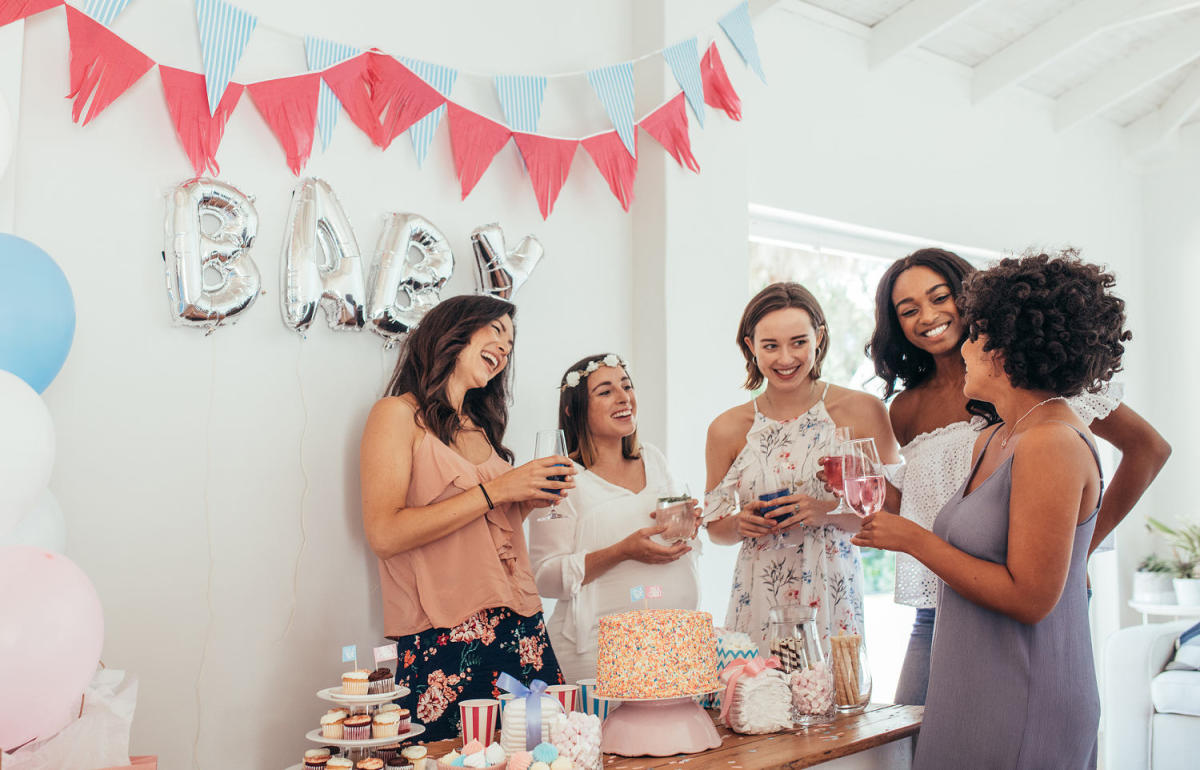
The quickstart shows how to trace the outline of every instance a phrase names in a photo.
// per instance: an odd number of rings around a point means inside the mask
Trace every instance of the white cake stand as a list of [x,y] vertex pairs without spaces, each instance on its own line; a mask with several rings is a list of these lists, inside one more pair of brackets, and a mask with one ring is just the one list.
[[631,757],[642,756],[667,756],[698,753],[719,747],[722,742],[709,715],[693,698],[705,695],[712,691],[702,691],[691,695],[665,698],[637,699],[595,696],[598,700],[619,701],[623,704],[620,709],[610,710],[608,718],[604,721],[601,752]]

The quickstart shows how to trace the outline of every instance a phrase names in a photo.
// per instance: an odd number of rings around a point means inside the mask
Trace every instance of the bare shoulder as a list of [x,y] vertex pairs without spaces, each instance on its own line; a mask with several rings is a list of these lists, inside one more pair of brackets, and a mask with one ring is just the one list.
[[899,439],[904,442],[912,437],[909,428],[919,409],[920,396],[915,390],[905,389],[895,395],[888,406],[889,416],[894,431]]
[[886,419],[887,409],[879,398],[864,392],[831,384],[825,400],[827,410],[839,411],[847,415],[855,415],[874,418],[882,417]]
[[1032,426],[1022,434],[1014,449],[1015,458],[1029,459],[1034,461],[1039,469],[1060,466],[1062,459],[1070,457],[1074,460],[1094,465],[1090,448],[1081,437],[1090,441],[1095,441],[1085,426],[1065,421],[1050,420]]
[[399,396],[390,396],[379,399],[373,406],[368,416],[364,432],[364,440],[372,436],[388,436],[401,439],[408,438],[410,443],[415,443],[423,433],[416,421],[417,407],[415,399],[409,394]]
[[727,410],[716,417],[709,426],[708,433],[708,440],[710,444],[726,445],[743,441],[753,422],[754,416],[754,411],[752,403],[748,402]]

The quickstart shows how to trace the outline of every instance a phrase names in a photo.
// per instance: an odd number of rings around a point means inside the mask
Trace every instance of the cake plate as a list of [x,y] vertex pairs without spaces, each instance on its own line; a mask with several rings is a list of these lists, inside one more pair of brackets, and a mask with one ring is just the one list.
[[317,692],[317,697],[323,700],[344,706],[363,706],[380,705],[407,696],[411,691],[405,687],[398,687],[391,692],[375,694],[353,695],[343,695],[340,687],[328,687]]
[[320,729],[312,730],[305,734],[305,739],[321,744],[349,748],[360,748],[365,749],[382,747],[395,743],[401,743],[412,739],[424,733],[426,729],[424,725],[412,723],[408,732],[402,733],[396,736],[356,740],[328,738],[323,736]]
[[597,700],[618,701],[623,704],[619,709],[611,710],[603,725],[601,751],[607,753],[630,757],[643,756],[669,756],[677,754],[693,754],[720,747],[722,742],[709,715],[693,698],[714,691],[703,691],[686,696],[639,699],[594,696]]

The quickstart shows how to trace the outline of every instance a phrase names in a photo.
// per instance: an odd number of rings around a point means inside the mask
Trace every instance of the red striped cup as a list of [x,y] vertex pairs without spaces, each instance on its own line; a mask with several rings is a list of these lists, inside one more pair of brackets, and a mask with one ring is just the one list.
[[571,684],[564,684],[562,685],[551,685],[546,688],[546,694],[556,699],[563,708],[563,711],[568,715],[576,709],[578,686]]
[[500,701],[492,699],[474,699],[463,701],[459,704],[461,723],[461,734],[464,745],[476,740],[485,746],[493,743],[500,707]]

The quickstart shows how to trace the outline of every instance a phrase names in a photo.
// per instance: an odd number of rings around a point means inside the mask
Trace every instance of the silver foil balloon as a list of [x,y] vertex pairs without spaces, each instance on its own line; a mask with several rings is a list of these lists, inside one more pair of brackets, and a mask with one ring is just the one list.
[[371,329],[393,343],[419,323],[426,313],[441,301],[440,291],[455,269],[453,253],[444,234],[423,216],[406,213],[389,214],[376,249],[376,262],[372,269],[368,308],[368,321]]
[[294,190],[288,216],[282,261],[281,311],[285,325],[302,333],[311,325],[319,307],[323,308],[330,328],[337,330],[360,330],[365,322],[365,284],[360,250],[348,217],[328,184],[323,180],[305,177]]
[[525,236],[512,252],[506,250],[503,232],[499,224],[494,223],[475,228],[470,237],[476,261],[477,271],[478,292],[509,300],[515,292],[528,279],[543,255],[543,246],[534,236]]
[[[237,315],[248,308],[260,293],[260,274],[249,252],[257,233],[258,215],[250,198],[230,185],[209,178],[198,178],[177,186],[168,197],[163,258],[165,263],[167,291],[172,317],[181,325],[204,328],[210,331],[222,324],[235,322]],[[206,275],[214,279],[206,285]]]

